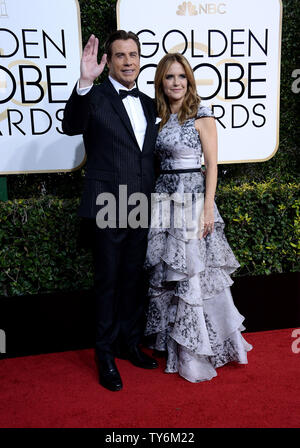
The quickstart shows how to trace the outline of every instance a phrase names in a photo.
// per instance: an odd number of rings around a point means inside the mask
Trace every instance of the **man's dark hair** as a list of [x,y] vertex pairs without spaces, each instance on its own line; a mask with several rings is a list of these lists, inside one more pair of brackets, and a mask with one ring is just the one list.
[[141,49],[140,42],[138,36],[134,33],[130,31],[129,32],[122,30],[118,30],[114,32],[107,38],[107,39],[104,45],[104,51],[107,55],[107,58],[108,62],[111,58],[112,54],[111,48],[113,42],[117,40],[125,40],[132,39],[137,45],[139,57],[141,54]]

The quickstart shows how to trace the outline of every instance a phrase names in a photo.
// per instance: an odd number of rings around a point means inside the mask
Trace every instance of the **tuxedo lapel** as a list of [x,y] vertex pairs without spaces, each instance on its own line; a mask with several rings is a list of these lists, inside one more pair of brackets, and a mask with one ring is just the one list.
[[143,108],[147,123],[147,126],[144,139],[143,147],[143,151],[145,151],[147,147],[147,143],[151,134],[152,130],[151,121],[151,114],[148,105],[150,104],[144,98],[142,94],[140,97],[141,103]]
[[122,100],[113,86],[109,80],[105,80],[106,86],[106,90],[109,97],[110,102],[115,111],[120,118],[125,127],[133,139],[137,146],[138,150],[140,150],[129,118],[125,107]]

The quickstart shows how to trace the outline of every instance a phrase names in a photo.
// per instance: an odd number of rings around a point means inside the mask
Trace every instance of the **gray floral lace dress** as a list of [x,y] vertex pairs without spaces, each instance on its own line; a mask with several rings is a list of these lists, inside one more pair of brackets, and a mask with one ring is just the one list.
[[[145,334],[152,335],[154,342],[151,348],[167,352],[166,373],[177,372],[188,381],[195,382],[209,380],[216,376],[216,368],[233,361],[243,364],[247,364],[247,353],[253,347],[246,342],[240,332],[245,329],[242,323],[244,318],[238,311],[233,302],[230,289],[233,282],[230,276],[239,266],[224,234],[224,223],[215,203],[214,208],[215,225],[213,233],[199,239],[199,229],[203,212],[205,188],[205,176],[200,172],[161,174],[157,180],[152,202],[152,219],[148,237],[148,246],[145,267],[149,272],[150,283],[149,292],[149,304]],[[202,149],[199,135],[195,127],[195,119],[189,119],[180,126],[176,114],[171,114],[170,118],[159,133],[156,144],[156,156],[160,159],[160,170],[181,170],[201,168]],[[174,218],[176,210],[191,210],[193,206],[194,219],[187,220],[187,213],[181,213],[181,221]],[[213,117],[211,110],[205,106],[199,106],[197,117]]]

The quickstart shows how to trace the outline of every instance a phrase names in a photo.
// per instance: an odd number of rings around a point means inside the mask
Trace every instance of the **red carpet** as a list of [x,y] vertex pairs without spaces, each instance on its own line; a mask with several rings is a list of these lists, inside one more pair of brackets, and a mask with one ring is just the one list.
[[110,392],[99,386],[95,367],[93,350],[83,350],[0,360],[0,428],[300,428],[300,354],[293,353],[291,346],[293,341],[291,329],[244,334],[246,339],[255,348],[248,354],[249,364],[244,366],[236,365],[228,365],[218,369],[218,376],[209,382],[192,384],[175,375],[163,373],[164,360],[159,358],[160,368],[152,371],[146,371],[135,367],[123,360],[116,360],[123,379],[124,389],[119,392]]

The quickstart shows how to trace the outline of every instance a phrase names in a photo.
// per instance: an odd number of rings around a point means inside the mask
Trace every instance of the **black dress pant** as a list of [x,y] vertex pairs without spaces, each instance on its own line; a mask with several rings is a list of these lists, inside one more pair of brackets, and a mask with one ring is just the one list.
[[94,220],[90,220],[89,225],[94,264],[94,283],[96,323],[96,354],[100,360],[111,359],[120,352],[140,343],[143,334],[144,324],[144,316],[146,296],[143,291],[143,265],[146,253],[148,229],[138,228],[115,229],[111,228],[102,229],[98,228]]

